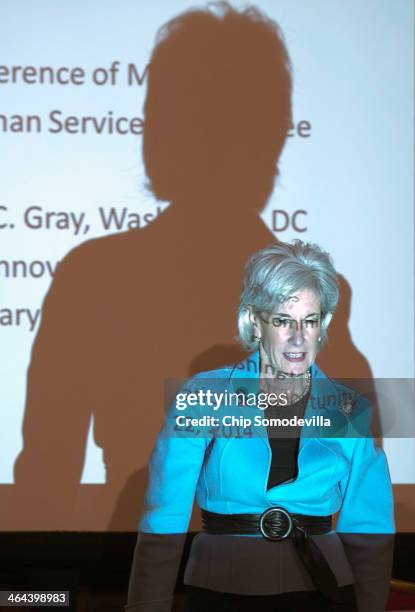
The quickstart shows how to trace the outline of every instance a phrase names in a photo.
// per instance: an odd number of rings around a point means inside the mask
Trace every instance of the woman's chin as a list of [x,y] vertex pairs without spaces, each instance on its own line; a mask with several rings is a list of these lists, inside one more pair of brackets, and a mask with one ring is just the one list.
[[304,375],[308,368],[307,362],[303,362],[303,363],[294,364],[290,363],[285,364],[282,370],[284,373],[290,376],[299,376]]

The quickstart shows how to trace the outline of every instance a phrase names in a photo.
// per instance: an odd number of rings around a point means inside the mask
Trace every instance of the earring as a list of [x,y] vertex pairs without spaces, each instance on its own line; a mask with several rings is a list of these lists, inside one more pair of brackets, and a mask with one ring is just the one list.
[[253,339],[257,341],[259,343],[261,341],[261,337],[260,337],[254,335]]
[[321,336],[319,336],[318,339],[319,342],[321,342]]

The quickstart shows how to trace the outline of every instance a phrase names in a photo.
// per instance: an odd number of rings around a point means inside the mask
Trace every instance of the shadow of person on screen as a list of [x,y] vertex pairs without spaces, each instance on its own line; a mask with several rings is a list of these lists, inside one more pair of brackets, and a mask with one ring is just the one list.
[[[291,121],[291,75],[288,55],[278,26],[254,8],[240,13],[223,4],[207,10],[190,10],[166,24],[158,34],[150,63],[144,112],[143,157],[149,185],[157,200],[172,203],[155,221],[146,227],[86,242],[69,253],[61,263],[43,305],[42,322],[34,344],[29,371],[23,431],[24,447],[15,464],[15,482],[30,503],[13,508],[24,524],[41,529],[104,529],[136,530],[136,521],[126,524],[113,508],[131,477],[146,464],[163,415],[163,379],[187,377],[194,357],[201,370],[222,366],[227,357],[211,347],[233,345],[236,360],[244,356],[235,342],[237,309],[245,262],[250,254],[276,240],[258,216],[271,194],[278,171],[277,166]],[[91,415],[94,419],[94,440],[102,448],[107,484],[95,486],[95,497],[82,496],[88,487],[80,485]]]
[[[147,462],[163,414],[163,380],[168,377],[187,377],[192,359],[218,344],[236,344],[236,314],[245,263],[251,253],[275,240],[259,216],[273,188],[279,159],[291,121],[291,79],[289,58],[277,25],[252,9],[245,14],[218,5],[214,10],[193,10],[175,18],[159,31],[149,68],[144,114],[143,157],[149,185],[156,199],[172,204],[147,227],[89,241],[70,252],[61,263],[43,305],[42,322],[34,344],[29,372],[24,425],[24,447],[14,466],[16,483],[33,492],[31,514],[38,512],[40,521],[62,528],[75,524],[73,501],[79,499],[78,489],[84,464],[87,435],[93,414],[95,443],[102,448],[106,470],[105,504],[113,503],[130,476]],[[96,525],[106,528],[112,508],[90,508]],[[213,361],[199,364],[205,369],[224,364],[218,353]]]

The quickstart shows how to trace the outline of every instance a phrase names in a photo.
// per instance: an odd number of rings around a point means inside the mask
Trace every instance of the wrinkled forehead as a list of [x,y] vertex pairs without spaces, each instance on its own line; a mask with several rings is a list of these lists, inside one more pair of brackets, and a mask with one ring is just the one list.
[[296,314],[307,316],[313,314],[319,314],[321,309],[320,299],[316,292],[310,289],[306,289],[294,293],[290,295],[283,300],[277,302],[272,311],[276,313],[295,315]]

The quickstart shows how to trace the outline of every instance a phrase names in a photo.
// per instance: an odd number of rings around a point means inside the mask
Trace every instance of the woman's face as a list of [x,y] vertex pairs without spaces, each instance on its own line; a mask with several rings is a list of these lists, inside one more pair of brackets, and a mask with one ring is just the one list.
[[321,309],[319,297],[311,289],[305,289],[294,294],[284,303],[278,306],[272,314],[262,312],[251,316],[254,323],[255,335],[261,337],[260,350],[262,368],[272,365],[272,372],[274,376],[281,372],[291,375],[300,375],[306,372],[315,359],[317,355],[321,330]]

